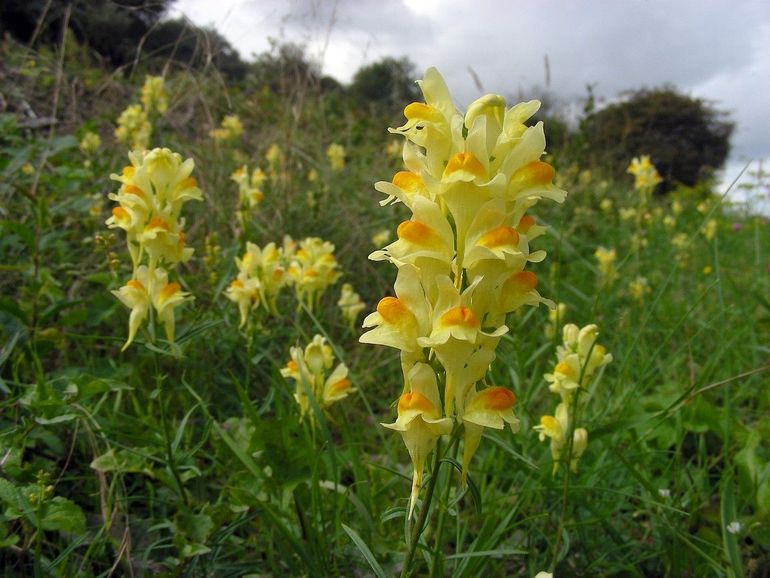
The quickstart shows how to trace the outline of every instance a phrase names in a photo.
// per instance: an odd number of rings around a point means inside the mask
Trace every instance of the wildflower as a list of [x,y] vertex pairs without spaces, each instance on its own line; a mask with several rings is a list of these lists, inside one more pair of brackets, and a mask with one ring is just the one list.
[[617,255],[615,249],[610,249],[600,246],[595,251],[594,255],[597,260],[602,281],[606,283],[613,281],[617,275],[617,271],[615,268],[615,263]]
[[663,219],[663,224],[668,228],[673,228],[676,224],[676,218],[670,215],[666,215]]
[[317,182],[319,177],[318,174],[317,170],[313,168],[308,172],[307,177],[308,182],[313,183]]
[[100,136],[96,133],[89,131],[82,136],[79,145],[80,151],[89,156],[97,152],[100,148],[102,144]]
[[247,205],[251,208],[253,208],[264,200],[264,193],[262,189],[266,176],[261,169],[257,168],[249,175],[248,166],[244,165],[232,172],[231,180],[238,184],[240,201],[242,205]]
[[635,157],[631,162],[627,169],[627,173],[634,175],[635,179],[634,187],[641,194],[643,202],[661,181],[662,183],[662,178],[653,164],[652,164],[648,155],[643,155],[640,157]]
[[361,300],[359,294],[353,291],[353,287],[350,283],[346,283],[342,286],[340,298],[337,303],[341,310],[344,318],[352,329],[356,319],[360,313],[365,308],[365,304]]
[[298,300],[303,301],[312,311],[326,288],[335,283],[341,274],[338,269],[338,264],[333,254],[334,245],[316,237],[308,237],[300,242],[299,248],[294,255],[288,270],[288,274],[293,281]]
[[[411,217],[396,227],[397,239],[370,255],[370,259],[390,261],[397,269],[395,296],[384,297],[364,320],[361,341],[399,349],[405,390],[398,402],[398,420],[386,426],[401,432],[415,468],[409,510],[411,515],[422,477],[425,460],[441,434],[450,432],[454,425],[464,425],[464,477],[481,438],[483,427],[503,428],[507,423],[515,430],[515,394],[501,387],[483,387],[479,384],[494,360],[496,347],[507,329],[506,315],[524,305],[552,304],[537,292],[538,277],[525,267],[546,257],[544,251],[530,251],[530,243],[545,230],[526,212],[542,198],[562,202],[567,194],[554,184],[555,170],[542,160],[545,144],[542,122],[530,127],[525,123],[540,107],[535,100],[507,108],[504,97],[490,93],[474,101],[464,115],[456,109],[441,75],[431,67],[419,83],[426,101],[406,105],[404,125],[389,131],[406,138],[402,150],[406,170],[397,172],[390,182],[378,182],[374,187],[386,195],[382,205],[400,201],[411,211]],[[427,363],[433,359],[441,380]]]
[[679,215],[683,212],[683,207],[680,201],[676,200],[674,200],[671,205],[671,209],[674,215],[678,216]]
[[26,175],[30,175],[34,174],[35,170],[35,169],[32,164],[28,163],[30,162],[25,162],[20,168],[21,171]]
[[739,521],[736,520],[729,523],[726,527],[727,531],[732,534],[740,534],[743,529],[743,524]]
[[637,210],[634,208],[619,208],[619,215],[622,221],[627,221],[635,219],[637,215]]
[[603,213],[607,214],[611,212],[613,208],[613,202],[612,200],[608,198],[604,198],[600,203],[600,209]]
[[161,115],[167,111],[168,107],[168,100],[165,88],[163,76],[146,76],[140,92],[140,100],[147,114],[157,113]]
[[658,490],[658,492],[660,497],[667,499],[671,497],[671,493],[670,489],[664,488],[662,488]]
[[234,259],[239,272],[237,278],[230,283],[226,295],[229,299],[238,305],[240,316],[240,326],[245,325],[249,313],[261,304],[268,312],[278,315],[277,298],[281,289],[289,283],[286,267],[286,259],[284,249],[271,242],[261,248],[254,243],[248,242],[243,257]]
[[545,333],[546,337],[551,338],[555,335],[560,325],[564,320],[568,308],[565,303],[557,303],[556,307],[548,310],[548,319],[549,323],[545,326]]
[[130,345],[139,327],[147,317],[150,303],[155,310],[157,320],[163,324],[168,341],[174,341],[175,308],[192,298],[175,282],[169,282],[167,270],[192,257],[193,249],[185,246],[184,219],[179,216],[184,204],[191,200],[202,200],[202,194],[191,174],[194,167],[193,159],[182,160],[180,155],[164,148],[157,148],[150,151],[134,151],[128,154],[131,164],[125,167],[120,175],[114,174],[110,177],[121,183],[118,193],[110,193],[108,197],[119,204],[112,209],[112,216],[106,221],[107,227],[123,229],[126,233],[127,245],[133,266],[133,278],[113,294],[131,310],[129,325],[129,337],[123,349]]
[[342,171],[345,167],[345,148],[335,142],[326,149],[326,154],[330,161],[331,170],[334,172]]
[[402,147],[401,143],[397,140],[390,140],[385,148],[385,152],[387,156],[395,159],[399,158],[402,152]]
[[713,268],[709,265],[708,265],[704,267],[702,271],[704,276],[707,276],[713,273]]
[[391,231],[387,229],[381,229],[374,234],[371,239],[372,243],[377,247],[384,245],[389,242],[392,237]]
[[296,388],[294,396],[299,406],[301,419],[310,414],[311,423],[315,423],[315,417],[311,410],[313,404],[310,397],[324,412],[334,403],[343,399],[356,390],[348,378],[348,369],[344,363],[340,363],[327,375],[334,364],[334,356],[331,347],[326,343],[326,339],[320,335],[315,335],[312,340],[305,348],[295,347],[290,347],[290,359],[285,367],[281,369],[281,374],[286,378],[290,378],[295,381]]
[[732,231],[737,232],[741,231],[744,225],[743,224],[743,223],[738,222],[734,222],[731,227]]
[[215,141],[226,142],[235,140],[241,137],[244,131],[244,128],[241,121],[237,115],[228,115],[223,118],[219,127],[210,131],[209,134]]
[[120,115],[117,122],[118,125],[114,133],[117,140],[121,143],[129,145],[134,149],[145,149],[149,146],[152,130],[152,126],[148,118],[147,113],[141,105],[135,104],[127,107]]
[[265,154],[265,159],[268,161],[271,173],[277,172],[283,162],[283,153],[279,146],[274,143],[269,148]]
[[646,278],[640,275],[629,283],[628,290],[629,295],[635,300],[639,302],[643,301],[644,297],[652,291]]
[[550,439],[552,457],[554,461],[554,475],[558,469],[558,464],[567,445],[570,428],[573,428],[570,468],[576,472],[578,460],[587,448],[588,434],[587,429],[576,427],[572,421],[571,408],[577,392],[586,388],[598,370],[612,361],[612,357],[603,346],[597,343],[598,329],[596,325],[590,325],[580,328],[572,323],[563,327],[563,344],[557,347],[557,362],[552,373],[544,376],[549,385],[549,390],[560,396],[560,401],[553,416],[547,415],[541,417],[539,425],[533,428],[539,433],[540,440]]
[[707,241],[712,241],[716,235],[718,228],[718,223],[716,219],[709,219],[701,229],[701,232]]

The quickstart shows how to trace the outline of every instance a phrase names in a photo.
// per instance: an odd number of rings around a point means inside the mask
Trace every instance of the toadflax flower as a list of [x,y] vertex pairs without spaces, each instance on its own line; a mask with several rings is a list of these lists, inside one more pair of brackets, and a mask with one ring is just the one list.
[[327,374],[334,364],[334,357],[331,347],[326,343],[326,339],[320,335],[315,335],[312,340],[305,348],[295,347],[290,348],[290,359],[285,367],[280,370],[283,377],[293,379],[296,387],[294,396],[299,406],[301,419],[310,414],[311,423],[315,423],[311,399],[323,410],[327,410],[329,406],[346,397],[351,393],[356,391],[348,377],[348,369],[344,363],[338,364],[331,372]]
[[194,250],[186,246],[183,220],[181,213],[184,204],[192,200],[202,201],[202,193],[191,174],[194,167],[193,159],[182,160],[181,156],[165,148],[157,148],[150,151],[134,151],[128,154],[131,164],[125,167],[120,175],[114,174],[110,178],[121,183],[120,190],[107,196],[118,204],[112,209],[112,215],[106,222],[108,227],[126,231],[127,246],[133,265],[133,278],[113,294],[131,310],[128,339],[123,348],[127,348],[133,340],[138,329],[148,316],[150,305],[154,308],[157,320],[163,324],[168,341],[173,343],[175,331],[175,308],[192,298],[175,282],[169,282],[168,271],[192,256]]
[[572,428],[572,450],[570,464],[571,470],[576,471],[578,460],[585,451],[588,441],[588,431],[584,428],[578,428],[572,421],[571,411],[577,390],[586,388],[598,370],[612,361],[612,357],[603,346],[597,343],[598,327],[592,324],[581,328],[573,324],[566,324],[563,329],[563,344],[557,347],[557,362],[552,373],[544,374],[549,386],[550,391],[560,396],[560,401],[553,416],[545,415],[541,417],[540,424],[533,428],[539,433],[540,440],[550,439],[552,457],[554,461],[554,474],[558,470],[559,462],[568,443],[570,428]]
[[483,427],[516,429],[518,422],[513,412],[516,396],[507,389],[482,383],[501,337],[507,332],[506,315],[525,305],[553,304],[538,293],[538,277],[526,267],[545,258],[545,251],[530,251],[530,243],[546,230],[527,212],[543,198],[562,203],[567,193],[554,184],[554,167],[541,160],[545,147],[543,124],[526,125],[541,104],[534,100],[508,108],[504,97],[490,93],[474,101],[464,114],[456,108],[441,75],[431,67],[419,83],[426,102],[413,102],[404,109],[406,123],[390,132],[404,137],[403,158],[405,169],[396,173],[390,182],[378,182],[374,187],[387,196],[380,204],[402,203],[412,214],[396,228],[397,239],[369,256],[374,261],[390,261],[397,269],[394,294],[380,299],[375,311],[364,319],[361,342],[388,346],[400,351],[404,388],[398,403],[398,420],[386,426],[401,433],[414,465],[410,514],[419,489],[426,458],[433,450],[439,437],[462,425],[464,433],[464,477],[481,438]]
[[341,309],[343,317],[352,329],[359,314],[365,308],[365,304],[361,300],[359,294],[354,291],[351,283],[344,283],[341,289],[341,294],[337,304]]
[[346,153],[344,147],[336,143],[332,143],[326,150],[326,154],[329,159],[332,172],[341,172],[345,167],[345,157]]

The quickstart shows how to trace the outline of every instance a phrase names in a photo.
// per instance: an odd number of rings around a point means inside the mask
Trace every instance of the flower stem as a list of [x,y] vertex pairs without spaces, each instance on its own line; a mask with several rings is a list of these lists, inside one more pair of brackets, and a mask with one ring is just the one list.
[[434,453],[434,458],[430,481],[426,493],[416,524],[414,525],[403,568],[402,567],[401,578],[405,578],[409,576],[411,567],[420,537],[426,525],[434,491],[437,483],[440,465],[441,438],[439,436]]

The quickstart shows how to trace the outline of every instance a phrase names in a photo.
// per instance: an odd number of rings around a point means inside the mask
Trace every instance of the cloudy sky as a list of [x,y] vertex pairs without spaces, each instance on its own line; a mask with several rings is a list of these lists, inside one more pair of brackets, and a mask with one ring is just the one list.
[[171,15],[183,14],[196,24],[215,26],[246,58],[268,50],[270,38],[306,43],[309,55],[321,62],[324,72],[346,83],[359,67],[385,56],[408,56],[420,70],[436,65],[461,106],[480,95],[469,70],[473,69],[485,92],[497,92],[511,97],[538,98],[545,83],[545,57],[550,67],[550,91],[563,102],[576,101],[586,95],[586,84],[593,84],[598,97],[611,100],[621,90],[672,83],[687,94],[712,100],[720,109],[729,111],[737,126],[733,138],[733,152],[723,179],[730,181],[748,160],[770,159],[770,1],[758,0],[460,0],[177,0]]

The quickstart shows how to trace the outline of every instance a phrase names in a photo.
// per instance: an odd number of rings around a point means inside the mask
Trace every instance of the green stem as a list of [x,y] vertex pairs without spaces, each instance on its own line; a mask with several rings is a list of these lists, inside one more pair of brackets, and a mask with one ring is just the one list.
[[182,499],[185,506],[189,507],[190,505],[188,496],[176,466],[167,420],[164,393],[162,387],[162,377],[159,372],[157,354],[155,354],[156,370],[156,387],[159,391],[159,402],[161,418],[161,424],[163,431],[165,446],[167,457],[167,464],[177,485],[179,494]]
[[[451,475],[447,475],[445,481],[443,499],[440,503],[440,507],[435,536],[435,544],[433,556],[433,564],[430,571],[430,578],[437,576],[442,576],[443,572],[440,571],[443,560],[441,547],[443,542],[443,534],[446,518],[447,509],[446,504],[448,504],[451,487]],[[451,453],[456,460],[459,443],[459,438],[453,436]]]
[[432,470],[431,477],[417,522],[413,527],[413,531],[401,575],[401,578],[405,578],[410,575],[410,570],[420,537],[425,527],[432,500],[433,494],[437,483],[440,465],[440,460],[441,438],[439,437],[436,445]]

